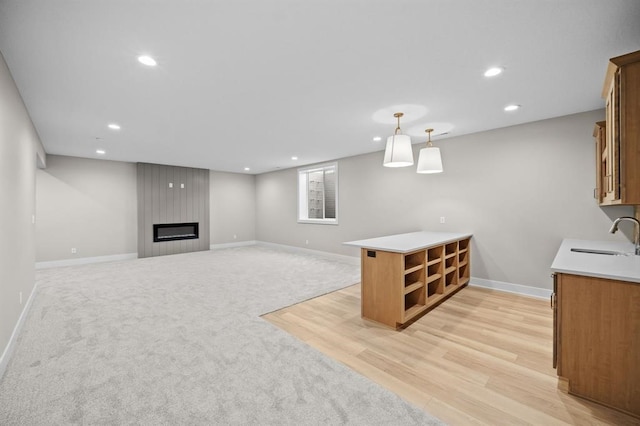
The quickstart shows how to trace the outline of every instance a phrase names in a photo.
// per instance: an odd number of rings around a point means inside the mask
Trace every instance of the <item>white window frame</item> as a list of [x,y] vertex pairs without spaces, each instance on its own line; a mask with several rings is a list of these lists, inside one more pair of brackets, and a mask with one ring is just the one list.
[[[323,224],[334,225],[338,224],[339,195],[338,190],[339,186],[338,165],[337,161],[330,163],[325,163],[298,169],[298,211],[297,215],[298,219],[298,223]],[[329,168],[333,168],[335,175],[335,218],[325,218],[321,219],[317,218],[309,218],[308,206],[309,202],[308,198],[309,190],[309,173],[311,172],[328,169]]]

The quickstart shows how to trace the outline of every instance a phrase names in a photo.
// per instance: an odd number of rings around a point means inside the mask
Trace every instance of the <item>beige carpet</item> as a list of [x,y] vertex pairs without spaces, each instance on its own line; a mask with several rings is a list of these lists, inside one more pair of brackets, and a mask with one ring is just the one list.
[[315,425],[326,424],[385,425],[439,424],[437,420],[386,390],[304,344],[263,320],[258,315],[359,282],[359,267],[307,254],[298,254],[257,246],[37,271],[39,289],[6,372],[0,383],[0,425],[126,425]]

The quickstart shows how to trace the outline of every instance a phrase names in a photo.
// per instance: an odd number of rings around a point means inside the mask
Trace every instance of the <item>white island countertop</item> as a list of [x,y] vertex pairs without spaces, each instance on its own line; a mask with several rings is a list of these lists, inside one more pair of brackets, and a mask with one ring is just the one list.
[[[564,239],[551,266],[553,272],[563,273],[609,279],[640,283],[640,256],[635,255],[635,246],[631,243],[607,241],[594,241],[570,239]],[[612,255],[585,253],[571,251],[572,248],[595,250],[602,250],[623,253],[622,255]]]
[[471,237],[472,234],[461,233],[435,232],[420,231],[416,232],[386,236],[362,240],[353,241],[342,243],[344,244],[368,249],[402,253],[407,253],[455,241],[462,239]]

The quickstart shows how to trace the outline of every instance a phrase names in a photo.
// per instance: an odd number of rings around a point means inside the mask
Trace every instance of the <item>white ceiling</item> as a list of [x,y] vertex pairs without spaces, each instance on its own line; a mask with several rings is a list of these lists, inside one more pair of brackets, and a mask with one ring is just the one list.
[[[401,122],[415,144],[424,142],[424,128],[436,122],[436,134],[447,124],[451,126],[450,137],[604,107],[600,94],[608,58],[640,49],[640,1],[634,0],[239,0],[232,1],[196,0],[0,0],[0,47],[48,153],[111,160],[152,162],[233,172],[258,173],[382,150],[387,136],[393,133],[395,105],[423,105],[426,116]],[[135,60],[141,53],[156,57],[159,66],[148,69]],[[504,73],[490,80],[482,75],[488,66],[504,66]],[[523,105],[519,112],[505,113],[502,108],[511,103]],[[388,120],[374,121],[374,115],[382,109]],[[110,121],[122,125],[120,132],[107,129]],[[446,136],[438,136],[436,145],[446,143]],[[94,153],[99,147],[107,151],[103,157]],[[372,142],[373,136],[383,136],[382,142]]]

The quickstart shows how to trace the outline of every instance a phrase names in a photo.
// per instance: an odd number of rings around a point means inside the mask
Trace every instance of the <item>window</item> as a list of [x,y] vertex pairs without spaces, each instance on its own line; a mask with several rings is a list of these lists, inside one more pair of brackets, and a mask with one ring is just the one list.
[[299,193],[298,222],[305,223],[314,223],[337,224],[338,194],[338,170],[337,163],[331,163],[298,170],[299,182]]

